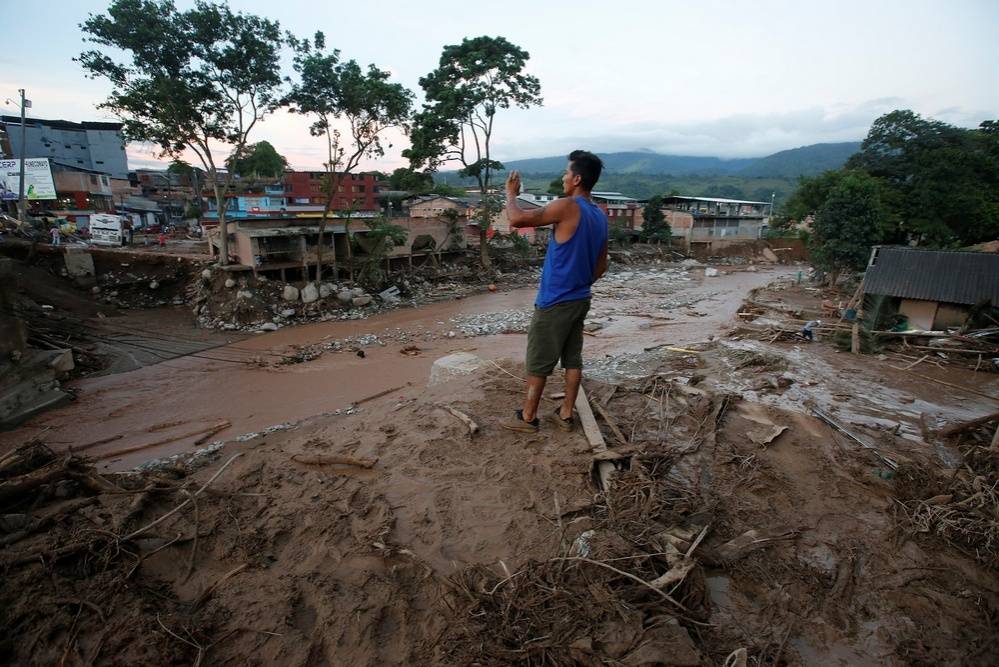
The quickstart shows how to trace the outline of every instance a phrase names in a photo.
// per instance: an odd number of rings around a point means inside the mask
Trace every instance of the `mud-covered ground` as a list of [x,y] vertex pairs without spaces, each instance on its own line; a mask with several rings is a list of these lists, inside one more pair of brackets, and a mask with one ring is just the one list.
[[[840,353],[820,335],[818,343],[759,341],[731,319],[741,305],[728,281],[780,281],[754,299],[793,305],[805,317],[818,310],[823,295],[750,271],[711,282],[701,276],[663,295],[624,281],[606,283],[593,319],[603,325],[588,340],[586,391],[609,450],[596,453],[582,432],[563,433],[546,421],[538,435],[513,434],[497,426],[521,400],[523,365],[502,358],[518,356],[524,340],[517,333],[447,338],[453,323],[443,310],[427,312],[427,338],[414,357],[398,353],[403,343],[361,346],[371,359],[344,349],[286,367],[301,381],[333,364],[355,383],[351,399],[307,406],[302,416],[275,424],[269,410],[288,395],[260,394],[262,418],[229,430],[176,441],[202,453],[130,472],[67,456],[68,421],[20,433],[51,444],[0,458],[0,625],[0,661],[15,664],[224,664],[891,665],[994,664],[999,608],[999,457],[989,446],[996,419],[948,433],[948,427],[999,410],[999,375],[956,368],[919,369],[953,388],[890,368],[894,360]],[[426,387],[428,361],[453,349],[472,349],[486,359],[471,375]],[[141,431],[145,441],[192,428],[190,413],[158,414]],[[516,292],[490,296],[509,306],[471,302],[456,317],[516,310]],[[398,367],[398,387],[362,383],[371,362]],[[224,398],[204,419],[234,415]],[[120,443],[111,440],[82,454],[107,453]],[[476,434],[448,407],[474,420]],[[557,375],[545,394],[561,391]],[[618,301],[607,293],[632,290]]]

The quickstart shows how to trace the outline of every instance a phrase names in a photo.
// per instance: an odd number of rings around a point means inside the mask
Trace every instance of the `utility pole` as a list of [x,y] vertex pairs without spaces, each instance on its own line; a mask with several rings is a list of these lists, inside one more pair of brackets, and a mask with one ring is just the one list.
[[26,142],[25,111],[26,105],[30,105],[30,101],[25,99],[25,89],[19,89],[21,100],[21,114],[20,112],[21,134],[20,167],[19,190],[19,219],[22,223],[26,222],[25,182],[25,164]]

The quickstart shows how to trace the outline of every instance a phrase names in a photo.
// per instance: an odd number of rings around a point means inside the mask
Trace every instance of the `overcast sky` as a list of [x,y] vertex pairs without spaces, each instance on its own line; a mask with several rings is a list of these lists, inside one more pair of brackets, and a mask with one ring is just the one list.
[[[672,154],[751,157],[808,144],[862,139],[873,119],[898,107],[971,128],[999,113],[999,1],[850,0],[658,1],[513,0],[497,3],[383,1],[375,4],[284,0],[232,0],[233,8],[279,20],[283,28],[304,36],[320,29],[345,58],[378,65],[419,95],[418,79],[437,65],[442,46],[480,35],[501,35],[530,52],[529,70],[541,80],[544,107],[501,112],[496,123],[495,153],[500,160],[558,155],[580,147],[602,152],[643,149]],[[4,38],[0,53],[0,101],[3,113],[17,113],[16,105],[3,101],[24,86],[34,104],[29,116],[78,120],[111,119],[96,107],[110,89],[104,82],[87,80],[72,59],[84,47],[78,25],[90,12],[100,13],[109,3],[101,0],[0,0]],[[303,119],[280,111],[261,125],[250,141],[267,139],[299,169],[320,168],[323,150]],[[397,137],[383,160],[363,166],[386,169],[401,165],[405,138]],[[145,166],[155,157],[148,146],[129,146],[130,165]],[[176,0],[182,9],[194,1]]]

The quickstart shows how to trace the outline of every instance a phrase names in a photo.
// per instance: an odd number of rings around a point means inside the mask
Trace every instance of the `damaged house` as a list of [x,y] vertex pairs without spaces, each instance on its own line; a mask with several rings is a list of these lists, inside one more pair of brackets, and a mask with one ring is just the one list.
[[905,247],[888,247],[876,246],[872,250],[863,283],[864,295],[881,295],[897,300],[898,312],[908,318],[910,328],[922,330],[935,330],[963,326],[973,308],[999,305],[999,253],[918,250]]

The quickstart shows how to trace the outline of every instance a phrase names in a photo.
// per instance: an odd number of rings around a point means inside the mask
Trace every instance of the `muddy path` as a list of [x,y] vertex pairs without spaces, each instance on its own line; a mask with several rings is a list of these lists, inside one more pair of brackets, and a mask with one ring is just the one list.
[[[71,386],[77,393],[76,402],[34,418],[16,431],[0,434],[0,450],[7,450],[40,433],[53,448],[87,447],[87,454],[99,458],[101,468],[125,469],[147,460],[186,451],[202,443],[205,433],[225,421],[231,425],[211,435],[223,439],[320,414],[344,411],[362,399],[389,390],[402,399],[422,392],[434,359],[462,349],[488,359],[521,359],[526,337],[518,333],[466,337],[460,323],[476,316],[519,314],[522,321],[529,316],[535,290],[519,289],[383,313],[364,320],[322,322],[284,329],[127,372],[80,380]],[[584,354],[591,360],[640,351],[648,346],[703,341],[731,320],[748,291],[793,271],[778,267],[757,272],[737,271],[706,279],[702,270],[622,270],[598,283],[590,316],[603,327],[586,340]],[[277,363],[289,352],[330,341],[369,341],[376,335],[379,341],[327,353],[304,363],[283,366]],[[130,321],[130,326],[150,337],[157,324]],[[414,357],[399,353],[402,348],[414,345],[420,349]],[[362,346],[364,358],[350,350]]]

